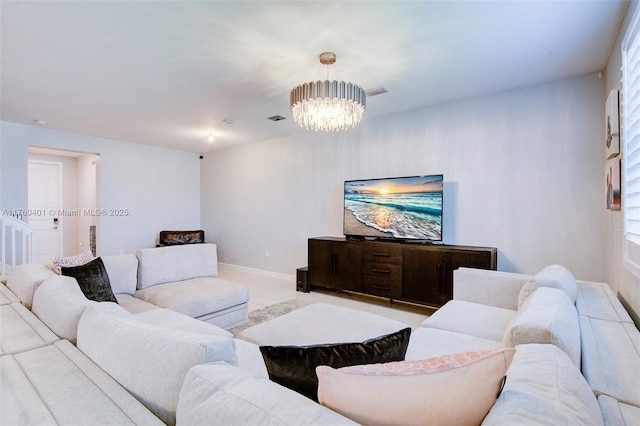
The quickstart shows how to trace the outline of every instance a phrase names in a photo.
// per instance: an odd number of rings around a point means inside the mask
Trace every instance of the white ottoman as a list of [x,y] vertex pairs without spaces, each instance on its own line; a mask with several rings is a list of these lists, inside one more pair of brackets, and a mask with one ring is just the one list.
[[276,318],[246,329],[237,336],[256,345],[283,346],[302,346],[322,344],[362,342],[369,339],[393,333],[408,327],[405,323],[378,315],[354,309],[322,303],[316,303],[301,308]]

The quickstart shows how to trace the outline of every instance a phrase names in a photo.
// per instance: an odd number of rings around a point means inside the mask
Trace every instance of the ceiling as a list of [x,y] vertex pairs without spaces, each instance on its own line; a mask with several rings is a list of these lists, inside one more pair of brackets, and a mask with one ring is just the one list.
[[[606,65],[628,2],[615,0],[597,1],[335,1],[0,1],[1,44],[0,120],[98,137],[203,152],[305,132],[293,121],[289,108],[289,92],[296,84],[327,77],[317,59],[322,51],[336,52],[335,74],[339,80],[352,81],[367,90],[381,86],[388,92],[368,99],[364,121],[428,106],[602,70]],[[280,114],[287,119],[275,123],[266,118]],[[212,131],[216,141],[207,141]]]

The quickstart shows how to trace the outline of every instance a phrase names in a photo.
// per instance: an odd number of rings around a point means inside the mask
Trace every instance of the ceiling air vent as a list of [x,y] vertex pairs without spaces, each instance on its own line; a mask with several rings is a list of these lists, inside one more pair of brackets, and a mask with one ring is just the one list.
[[287,119],[286,118],[286,117],[279,115],[273,115],[275,116],[268,117],[268,119],[275,122],[279,121]]
[[387,90],[381,86],[373,88],[367,90],[366,93],[367,96],[370,97],[385,93],[387,93]]

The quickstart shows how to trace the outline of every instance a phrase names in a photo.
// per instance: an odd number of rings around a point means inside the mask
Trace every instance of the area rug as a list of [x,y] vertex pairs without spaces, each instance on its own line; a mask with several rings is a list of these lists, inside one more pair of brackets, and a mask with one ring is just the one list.
[[297,299],[292,299],[286,301],[271,305],[264,308],[249,312],[249,322],[245,324],[231,328],[232,329],[226,330],[236,336],[241,332],[246,329],[285,314],[310,304],[309,302]]

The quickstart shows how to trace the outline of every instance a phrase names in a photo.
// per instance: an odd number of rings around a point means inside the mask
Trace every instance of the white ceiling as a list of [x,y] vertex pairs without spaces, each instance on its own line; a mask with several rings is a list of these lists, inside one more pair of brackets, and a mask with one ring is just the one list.
[[[296,1],[4,1],[0,2],[1,43],[0,118],[5,121],[34,125],[34,119],[46,120],[46,128],[107,138],[201,152],[304,132],[291,118],[288,93],[296,84],[325,77],[317,57],[322,51],[335,51],[337,79],[355,82],[366,90],[382,85],[389,93],[368,98],[364,121],[426,106],[597,71],[604,70],[628,2],[624,1],[368,1],[346,2]],[[288,119],[277,122],[268,121],[267,117],[280,114]],[[214,131],[216,142],[208,142],[207,133]],[[234,120],[235,124],[223,124],[224,119]]]

